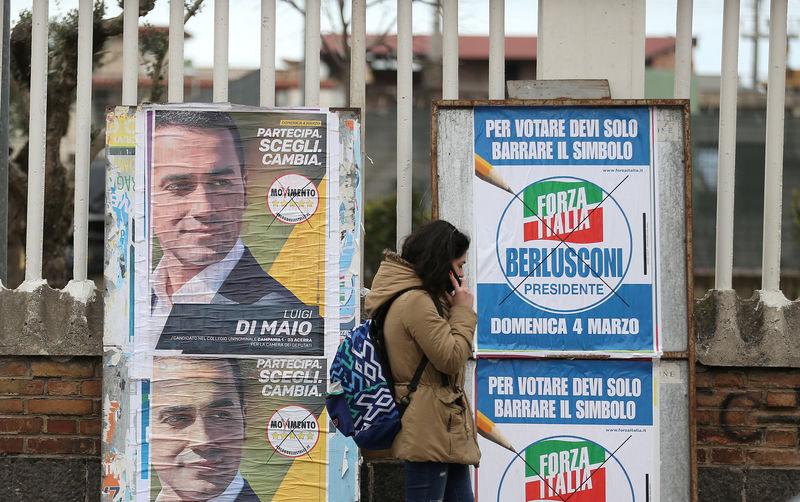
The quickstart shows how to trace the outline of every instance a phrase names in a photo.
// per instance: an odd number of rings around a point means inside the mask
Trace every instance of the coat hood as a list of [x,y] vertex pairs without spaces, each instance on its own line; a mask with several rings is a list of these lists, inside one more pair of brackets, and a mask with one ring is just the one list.
[[401,290],[422,285],[422,280],[418,277],[411,264],[402,258],[395,251],[385,250],[383,253],[384,257],[374,278],[370,292],[365,299],[365,309],[367,316]]

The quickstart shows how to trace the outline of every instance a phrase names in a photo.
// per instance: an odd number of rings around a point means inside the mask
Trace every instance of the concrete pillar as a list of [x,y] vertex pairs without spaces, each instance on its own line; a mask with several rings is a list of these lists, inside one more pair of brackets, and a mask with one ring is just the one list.
[[645,36],[645,2],[625,0],[539,0],[537,66],[537,79],[608,79],[612,99],[644,98]]

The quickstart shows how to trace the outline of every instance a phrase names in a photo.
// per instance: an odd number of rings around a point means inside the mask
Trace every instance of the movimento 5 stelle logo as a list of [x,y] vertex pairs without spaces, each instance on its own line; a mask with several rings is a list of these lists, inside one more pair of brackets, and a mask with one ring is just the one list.
[[633,243],[630,224],[625,213],[613,196],[613,187],[605,188],[584,179],[566,176],[542,179],[528,185],[511,200],[503,212],[497,228],[496,249],[498,263],[504,277],[514,294],[530,305],[552,313],[578,313],[594,307],[613,297],[626,276],[631,260]]

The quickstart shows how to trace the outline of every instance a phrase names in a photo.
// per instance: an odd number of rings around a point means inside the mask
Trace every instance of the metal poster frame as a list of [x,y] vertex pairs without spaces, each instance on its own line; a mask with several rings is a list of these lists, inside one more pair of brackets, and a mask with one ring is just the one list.
[[[672,483],[659,483],[661,501],[685,500],[687,490],[692,501],[697,501],[696,423],[695,414],[695,347],[693,329],[693,280],[690,113],[689,100],[667,100],[558,99],[554,100],[437,100],[432,103],[431,155],[432,217],[445,219],[474,233],[472,181],[474,177],[473,142],[473,110],[477,107],[588,107],[595,108],[618,107],[649,107],[661,114],[659,137],[667,135],[675,147],[669,153],[666,168],[654,174],[659,178],[657,213],[659,227],[670,223],[668,230],[673,242],[666,244],[667,236],[663,230],[656,243],[659,253],[671,263],[670,274],[661,274],[660,287],[670,293],[660,329],[670,324],[671,338],[664,337],[663,352],[644,357],[653,360],[660,415],[664,416],[667,401],[678,405],[684,417],[672,415],[661,421],[658,441],[660,458],[656,458],[661,478],[682,472],[686,475],[684,459],[688,460],[688,480],[677,487]],[[580,354],[525,354],[517,357],[540,357],[557,360],[578,359],[597,360],[617,357],[588,352]],[[476,250],[470,249],[468,256],[467,279],[470,285],[476,284]],[[674,207],[682,203],[684,212],[682,220]],[[680,455],[675,463],[669,465],[669,456]],[[674,238],[674,231],[683,232],[684,239]],[[475,389],[474,382],[467,382],[467,388]],[[662,271],[667,266],[662,258],[660,265]],[[482,354],[478,357],[496,357],[490,354]],[[683,268],[675,273],[675,267]]]

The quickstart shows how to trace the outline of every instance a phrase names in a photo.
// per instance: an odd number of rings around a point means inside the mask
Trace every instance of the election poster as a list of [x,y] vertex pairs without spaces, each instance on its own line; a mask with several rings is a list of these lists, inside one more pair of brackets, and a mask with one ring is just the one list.
[[653,108],[642,106],[493,107],[474,107],[474,217],[477,240],[477,348],[479,352],[517,355],[533,352],[594,352],[633,356],[660,354],[661,347],[658,332],[659,309],[656,217],[658,213]]
[[124,345],[132,336],[134,327],[130,323],[132,308],[130,290],[133,265],[133,244],[131,224],[134,216],[134,204],[135,121],[136,107],[119,106],[108,108],[106,112],[106,183],[107,190],[106,211],[111,220],[106,237],[106,245],[107,261],[117,265],[105,269],[105,308],[107,313],[120,315],[107,315],[104,324],[104,345]]
[[133,297],[132,293],[133,253],[132,223],[134,216],[134,204],[135,126],[136,106],[114,106],[106,109],[105,235],[104,306],[103,339],[103,428],[101,439],[102,478],[100,488],[104,500],[120,500],[125,492],[127,480],[132,480],[136,477],[128,474],[134,471],[131,463],[135,455],[127,436],[133,416],[130,412],[131,391],[137,384],[120,385],[117,381],[128,376],[129,350],[133,335]]
[[[339,167],[339,313],[339,334],[335,337],[326,338],[326,354],[332,357],[343,337],[360,322],[361,259],[361,244],[363,240],[363,189],[361,135],[360,115],[356,110],[337,110],[339,121],[340,160]],[[359,452],[354,440],[337,431],[329,419],[328,428],[328,483],[326,487],[328,501],[354,501],[360,490],[357,481],[359,461]]]
[[362,225],[363,213],[361,163],[361,131],[360,122],[340,111],[339,115],[343,118],[339,136],[341,156],[339,184],[339,230],[341,237],[340,241],[339,270],[340,296],[339,295],[340,336],[334,340],[332,350],[335,351],[340,340],[359,324],[359,296],[361,281],[360,244],[363,240]]
[[[358,260],[355,226],[339,195],[339,175],[350,181],[359,177],[360,145],[352,139],[360,134],[357,115],[345,118],[323,109],[260,109],[227,105],[145,105],[114,117],[121,130],[106,141],[114,176],[109,177],[116,247],[106,275],[121,278],[106,314],[117,331],[105,346],[108,366],[117,372],[112,384],[125,392],[104,403],[104,493],[108,500],[196,500],[293,501],[355,499],[356,450],[351,441],[337,438],[325,411],[328,360],[339,340],[341,294],[348,291],[343,274],[354,289],[359,281],[350,262],[342,272],[339,261],[340,248],[349,234],[350,261]],[[358,182],[348,189],[348,197],[361,196]],[[346,223],[351,231],[345,235],[338,230]]]
[[482,458],[476,473],[477,501],[484,502],[524,501],[633,502],[658,501],[658,425],[653,362],[649,360],[610,360],[494,359],[478,358],[476,368],[476,421]]
[[148,445],[150,456],[149,488],[150,500],[206,500],[210,499],[250,501],[325,501],[327,479],[327,419],[324,400],[327,383],[327,366],[325,357],[274,356],[235,358],[181,356],[155,356],[149,396],[150,440]]
[[157,353],[184,354],[257,355],[293,354],[323,357],[326,333],[338,333],[338,147],[338,119],[324,110],[269,111],[215,106],[149,106],[142,107],[137,118],[137,205],[136,231],[140,233],[136,253],[136,351],[142,378],[148,376],[150,357]]

